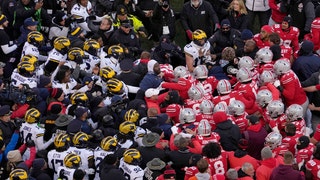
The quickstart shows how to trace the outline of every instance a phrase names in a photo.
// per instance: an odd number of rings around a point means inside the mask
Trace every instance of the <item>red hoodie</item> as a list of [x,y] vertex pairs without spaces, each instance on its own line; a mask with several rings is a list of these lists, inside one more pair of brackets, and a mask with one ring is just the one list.
[[259,166],[256,170],[256,179],[259,180],[269,180],[272,172],[274,168],[275,168],[280,165],[280,162],[276,161],[278,160],[274,158],[270,158],[261,161],[261,166]]

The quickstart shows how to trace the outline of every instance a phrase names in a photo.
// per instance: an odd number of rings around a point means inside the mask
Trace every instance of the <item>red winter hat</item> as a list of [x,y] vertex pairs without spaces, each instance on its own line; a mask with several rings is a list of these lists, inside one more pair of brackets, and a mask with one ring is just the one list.
[[272,33],[272,27],[268,25],[264,25],[261,29],[261,32],[263,30],[267,32],[268,34]]
[[216,111],[213,115],[213,119],[216,124],[223,122],[227,120],[227,114],[225,112],[221,111],[217,112]]
[[56,99],[60,97],[62,95],[63,91],[61,88],[52,88],[51,91],[51,97],[55,98]]

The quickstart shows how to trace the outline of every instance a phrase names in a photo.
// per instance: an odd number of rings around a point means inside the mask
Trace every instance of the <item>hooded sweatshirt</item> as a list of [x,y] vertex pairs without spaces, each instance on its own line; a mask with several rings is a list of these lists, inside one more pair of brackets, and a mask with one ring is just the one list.
[[270,180],[288,179],[293,180],[303,180],[305,179],[304,175],[303,175],[298,171],[293,169],[292,165],[279,165],[278,167],[273,170],[271,176],[270,175]]
[[262,161],[261,160],[261,165],[257,168],[256,173],[256,179],[259,180],[269,180],[272,172],[274,168],[277,168],[275,167],[279,166],[279,162],[274,158],[268,158],[270,159],[266,159]]

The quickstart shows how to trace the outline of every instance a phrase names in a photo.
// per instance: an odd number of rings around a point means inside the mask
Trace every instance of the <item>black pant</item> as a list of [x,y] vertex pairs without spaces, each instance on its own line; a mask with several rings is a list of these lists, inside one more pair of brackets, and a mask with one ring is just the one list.
[[252,11],[248,10],[248,12],[247,16],[248,22],[253,22],[253,23],[249,23],[249,28],[253,33],[254,31],[254,26],[253,28],[255,18],[257,15],[259,19],[259,25],[260,23],[259,29],[259,31],[261,27],[268,24],[269,19],[271,15],[271,11],[270,9],[267,11]]

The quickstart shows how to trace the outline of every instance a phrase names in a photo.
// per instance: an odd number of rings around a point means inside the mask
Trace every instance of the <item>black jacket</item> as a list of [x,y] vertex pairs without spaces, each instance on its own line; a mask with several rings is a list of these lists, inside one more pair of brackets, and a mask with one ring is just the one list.
[[241,38],[241,34],[238,30],[231,28],[229,32],[227,33],[225,33],[220,30],[214,33],[214,35],[210,37],[208,41],[209,41],[212,47],[214,47],[214,53],[221,53],[224,48],[227,47],[234,47],[235,44],[234,43],[236,38]]
[[238,149],[238,143],[241,137],[241,135],[239,127],[237,125],[233,124],[231,120],[229,120],[222,122],[218,123],[216,129],[213,131],[219,134],[221,138],[220,141],[221,145],[225,151],[234,151]]
[[126,178],[124,176],[122,171],[115,166],[113,165],[105,164],[107,165],[101,165],[100,167],[101,171],[99,175],[100,175],[100,179],[104,179],[119,180],[126,180]]
[[193,154],[194,153],[189,152],[189,150],[187,149],[185,150],[171,151],[167,153],[168,159],[168,160],[173,162],[173,163],[171,167],[176,171],[176,179],[183,179],[185,175],[185,170],[184,172],[183,168],[189,166],[189,160]]
[[154,158],[159,158],[164,161],[166,161],[165,156],[166,158],[165,151],[160,149],[159,149],[154,146],[152,147],[139,147],[137,148],[139,151],[142,157],[142,158],[141,162],[139,166],[143,169],[147,166],[145,165]]
[[188,30],[195,31],[196,29],[200,29],[206,32],[207,37],[210,37],[213,33],[214,27],[215,29],[215,24],[220,22],[219,21],[217,15],[210,3],[206,1],[202,1],[202,2],[197,9],[191,6],[191,1],[184,3],[180,17],[181,19],[182,25],[185,31]]

